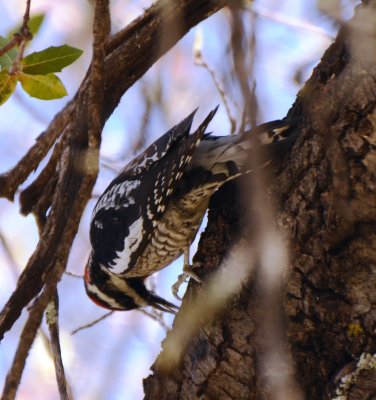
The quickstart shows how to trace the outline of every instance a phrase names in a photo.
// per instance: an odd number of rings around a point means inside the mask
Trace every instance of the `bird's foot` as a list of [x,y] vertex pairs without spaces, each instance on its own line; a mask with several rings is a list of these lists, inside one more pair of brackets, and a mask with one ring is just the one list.
[[172,290],[174,297],[181,301],[182,299],[178,294],[180,287],[183,283],[185,283],[188,278],[192,278],[194,280],[199,283],[203,283],[200,277],[192,270],[199,265],[194,264],[193,266],[192,266],[184,264],[183,273],[179,275],[177,280],[175,284],[172,286]]

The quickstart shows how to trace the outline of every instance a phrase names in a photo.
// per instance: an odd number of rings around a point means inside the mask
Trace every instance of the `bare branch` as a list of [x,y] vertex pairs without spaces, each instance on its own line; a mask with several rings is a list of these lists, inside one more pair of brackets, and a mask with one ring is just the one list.
[[168,325],[165,322],[163,318],[163,313],[153,309],[151,312],[148,311],[141,308],[140,308],[136,310],[138,311],[155,321],[159,323],[162,328],[167,332],[169,329]]
[[51,300],[46,309],[46,318],[49,330],[51,341],[51,349],[52,351],[58,388],[61,400],[69,400],[69,398],[63,363],[61,353],[59,333],[59,325],[58,321],[59,313],[59,305],[58,294],[56,290],[55,292],[54,298]]
[[[88,126],[89,128],[89,137],[88,144],[90,150],[99,151],[101,133],[104,121],[103,115],[104,87],[105,48],[105,44],[109,35],[111,25],[108,0],[95,0],[93,28],[93,57],[90,72],[90,86],[89,93],[90,93],[88,106],[89,116]],[[95,168],[98,170],[98,163]]]
[[[95,4],[94,31],[94,47],[89,94],[91,100],[88,104],[88,147],[92,152],[89,157],[78,154],[79,159],[75,156],[75,152],[68,146],[62,151],[58,187],[62,188],[66,185],[66,189],[71,191],[69,204],[71,211],[70,218],[72,223],[66,225],[65,234],[65,241],[63,235],[56,258],[52,256],[55,261],[45,279],[46,285],[34,313],[30,312],[29,318],[24,329],[25,335],[21,337],[12,367],[8,374],[4,388],[4,398],[14,399],[21,378],[29,349],[34,340],[44,310],[52,294],[56,295],[54,303],[55,315],[49,315],[49,326],[57,379],[61,399],[68,399],[63,366],[61,359],[57,317],[58,317],[56,285],[65,269],[68,255],[74,237],[77,231],[79,222],[84,208],[89,198],[98,173],[98,160],[101,132],[104,121],[102,115],[104,87],[103,83],[104,69],[104,44],[109,32],[110,26],[108,7],[108,0],[97,0]],[[45,176],[50,174],[59,153],[57,150],[49,168],[45,169],[41,179]],[[59,209],[59,203],[58,192],[55,192],[53,209]],[[75,193],[71,190],[78,184],[78,199],[71,198]],[[31,330],[25,331],[28,324],[32,325]],[[80,164],[83,169],[76,170]],[[45,222],[41,220],[40,229]],[[84,175],[82,181],[80,176],[83,172]],[[73,182],[75,174],[77,183]]]
[[195,64],[204,68],[207,70],[222,100],[226,110],[231,127],[231,134],[234,134],[236,130],[236,121],[231,112],[230,108],[225,91],[221,83],[217,78],[214,70],[208,64],[203,57],[202,50],[202,34],[199,29],[196,34],[193,52],[194,60]]
[[152,109],[153,101],[152,97],[148,89],[147,85],[143,85],[141,90],[144,98],[145,108],[141,122],[140,130],[136,141],[132,147],[132,153],[136,154],[145,146],[147,135],[147,128],[150,118],[150,114]]
[[13,63],[12,68],[11,66],[10,71],[14,68],[18,69],[18,66],[23,57],[24,51],[27,43],[31,38],[32,40],[32,35],[29,29],[28,24],[30,17],[30,8],[31,0],[27,0],[26,3],[26,8],[25,13],[23,19],[23,24],[21,30],[22,39],[19,45],[19,50],[16,58]]
[[89,328],[95,325],[101,321],[107,318],[115,312],[113,311],[111,311],[106,313],[100,317],[92,321],[73,330],[71,333],[73,335],[77,333],[82,330]]
[[0,57],[2,56],[9,51],[20,44],[22,42],[23,38],[19,33],[16,33],[10,41],[4,47],[0,49]]
[[0,57],[9,51],[16,46],[21,46],[16,59],[14,63],[18,63],[22,59],[23,55],[23,51],[27,42],[32,39],[32,35],[28,27],[28,23],[30,18],[30,6],[31,0],[26,0],[26,7],[25,12],[23,18],[23,24],[19,32],[13,35],[13,37],[10,42],[6,44],[3,48],[0,49]]
[[[29,186],[22,190],[20,194],[20,206],[21,212],[25,215],[35,210],[39,201],[42,197],[46,197],[46,187],[52,180],[56,185],[56,180],[53,178],[56,172],[56,168],[59,160],[61,156],[63,149],[67,142],[67,136],[63,134],[62,138],[54,147],[53,152],[48,162],[38,176]],[[53,190],[49,197],[49,201],[52,201]],[[53,191],[55,188],[54,184]]]
[[15,193],[17,189],[38,166],[52,146],[62,133],[72,117],[74,108],[72,103],[67,105],[65,109],[56,115],[45,132],[40,135],[34,145],[18,163],[14,168],[0,175],[0,196],[8,199],[12,201]]
[[83,276],[69,271],[65,271],[64,273],[69,276],[79,279],[83,279]]
[[20,269],[15,260],[11,250],[8,243],[3,234],[0,231],[0,241],[2,245],[10,267],[12,274],[16,281],[18,279],[19,271]]
[[26,28],[28,31],[28,24],[30,17],[30,12],[31,0],[27,0],[26,3],[26,7],[25,12],[23,18],[23,25],[21,30],[24,31]]
[[[231,31],[231,47],[233,55],[234,69],[236,77],[239,82],[244,104],[243,120],[239,130],[243,132],[245,123],[248,117],[252,127],[257,125],[258,102],[254,90],[250,88],[249,80],[253,75],[255,39],[254,28],[249,47],[249,58],[246,51],[247,35],[246,35],[241,12],[238,8],[232,7],[230,9],[232,18]],[[252,26],[253,29],[254,24]]]
[[328,31],[321,28],[307,21],[280,13],[261,6],[255,3],[249,11],[263,17],[267,18],[285,25],[297,28],[306,31],[311,32],[320,36],[329,41],[335,38]]
[[20,336],[19,344],[13,362],[12,366],[7,375],[4,386],[3,393],[1,399],[4,400],[10,400],[15,399],[16,393],[21,379],[22,373],[24,369],[27,356],[36,336],[37,331],[41,323],[44,309],[43,303],[41,307],[42,295],[31,309],[29,317]]
[[[21,377],[30,348],[35,338],[42,319],[43,313],[48,303],[55,292],[57,283],[60,279],[65,269],[67,260],[73,239],[77,231],[79,222],[84,208],[90,196],[96,177],[86,171],[87,176],[82,179],[82,171],[74,167],[78,162],[78,158],[80,153],[68,146],[64,151],[62,157],[58,185],[68,193],[63,200],[58,192],[55,193],[52,208],[63,210],[67,207],[64,228],[59,240],[55,255],[50,257],[50,264],[44,279],[46,285],[43,291],[30,310],[29,316],[21,335],[18,346],[12,366],[8,373],[4,387],[3,395],[3,399],[14,399]],[[45,230],[49,228],[51,223],[56,224],[56,217],[55,212],[51,212],[43,232],[45,235]],[[2,315],[7,319],[8,313],[12,311],[12,307],[6,305]],[[67,188],[74,188],[78,183],[78,193],[76,198],[75,192]],[[17,291],[20,285],[20,281],[16,290],[17,296],[24,294]],[[43,283],[37,280],[36,284],[40,285]],[[24,275],[21,275],[21,282]]]

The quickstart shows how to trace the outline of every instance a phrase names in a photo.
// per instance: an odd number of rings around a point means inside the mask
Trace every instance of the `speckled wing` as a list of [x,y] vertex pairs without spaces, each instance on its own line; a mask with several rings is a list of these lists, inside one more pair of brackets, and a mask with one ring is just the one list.
[[[216,109],[209,114],[205,120],[193,134],[189,134],[195,111],[151,145],[139,156],[128,164],[111,183],[99,199],[93,211],[90,232],[90,238],[94,255],[97,261],[114,273],[124,275],[135,267],[147,244],[153,229],[163,214],[170,198],[173,194],[177,183],[181,177],[194,152],[201,140],[209,123],[215,114]],[[133,277],[138,271],[132,271]]]
[[178,124],[168,131],[153,143],[142,153],[136,157],[129,163],[124,168],[113,182],[118,180],[121,181],[127,180],[146,172],[153,165],[167,154],[172,147],[178,145],[183,139],[189,135],[194,116],[197,110],[196,109],[187,117]]

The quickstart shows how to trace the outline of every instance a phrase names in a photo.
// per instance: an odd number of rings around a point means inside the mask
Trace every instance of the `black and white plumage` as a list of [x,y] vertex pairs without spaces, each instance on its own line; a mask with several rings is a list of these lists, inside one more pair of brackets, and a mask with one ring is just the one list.
[[226,182],[242,174],[247,173],[247,161],[252,155],[252,148],[256,141],[273,152],[281,152],[283,147],[290,146],[296,136],[286,121],[275,121],[264,124],[242,135],[216,137],[205,132],[217,109],[211,112],[194,133],[189,134],[195,112],[194,112],[148,147],[143,153],[130,162],[110,184],[99,199],[93,211],[90,232],[92,250],[85,272],[85,287],[88,294],[97,304],[111,309],[126,310],[149,305],[164,311],[174,311],[175,306],[146,289],[144,282],[147,277],[165,267],[187,250],[194,239],[206,211],[211,195]]

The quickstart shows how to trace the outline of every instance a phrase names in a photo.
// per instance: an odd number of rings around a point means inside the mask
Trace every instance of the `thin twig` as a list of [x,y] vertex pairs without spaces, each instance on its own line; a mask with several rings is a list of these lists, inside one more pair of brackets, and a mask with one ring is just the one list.
[[139,308],[136,310],[143,314],[152,319],[160,324],[163,329],[167,332],[170,328],[169,327],[165,322],[163,318],[163,314],[160,312],[152,310],[152,312],[150,312],[144,309],[140,308]]
[[[53,355],[51,345],[51,341],[47,334],[44,331],[42,327],[40,327],[38,331],[38,334],[43,343],[46,353],[47,353],[53,363]],[[67,380],[66,381],[66,386],[69,398],[73,399],[72,391],[71,386]]]
[[64,274],[78,279],[83,279],[83,276],[69,271],[65,271]]
[[147,127],[149,123],[153,103],[154,103],[151,97],[150,92],[148,89],[148,85],[143,85],[141,89],[143,96],[145,107],[141,121],[141,126],[136,140],[133,144],[132,149],[132,153],[136,154],[145,146],[147,135]]
[[118,174],[121,168],[116,161],[114,162],[109,160],[102,156],[101,158],[100,156],[100,163],[103,167],[116,174]]
[[70,103],[66,108],[55,116],[46,131],[45,131],[37,138],[36,143],[32,146],[21,160],[17,164],[17,165],[5,173],[0,174],[0,197],[4,197],[12,201],[17,188],[24,182],[33,170],[35,170],[67,126],[72,117],[74,109],[73,103]]
[[19,34],[19,33],[15,33],[13,37],[4,47],[0,49],[0,57],[7,53],[9,51],[17,46],[19,46],[23,39],[22,35]]
[[17,281],[19,274],[20,269],[15,260],[9,245],[3,234],[0,231],[0,242],[1,242],[11,270],[14,278]]
[[257,125],[258,102],[254,90],[250,89],[249,78],[252,74],[254,60],[255,36],[254,31],[251,36],[250,51],[250,62],[247,64],[247,55],[245,51],[246,45],[246,39],[248,35],[246,35],[242,18],[239,8],[230,8],[231,16],[232,17],[231,32],[231,46],[233,57],[235,74],[239,83],[243,98],[244,104],[244,109],[242,125],[239,130],[243,132],[245,123],[248,119],[253,127]]
[[110,311],[100,317],[90,322],[75,329],[70,333],[73,335],[80,331],[91,327],[95,325],[101,321],[107,318],[114,313],[114,311]]
[[207,62],[203,58],[201,46],[201,39],[199,35],[201,34],[199,30],[196,37],[196,41],[194,51],[194,63],[199,66],[204,68],[208,71],[217,90],[222,100],[227,113],[228,117],[231,127],[231,134],[234,134],[236,130],[236,121],[231,112],[225,91],[220,82],[217,78],[213,69],[211,69]]
[[[12,39],[2,48],[0,50],[0,57],[15,47],[20,46],[20,52],[19,50],[16,63],[22,59],[23,55],[23,50],[26,42],[32,39],[32,35],[28,27],[28,23],[30,18],[30,10],[31,0],[27,0],[26,5],[25,12],[23,18],[23,23],[20,31],[14,34]],[[22,46],[22,51],[21,49]]]
[[62,358],[61,351],[59,332],[59,325],[58,321],[59,315],[59,302],[57,290],[55,290],[55,294],[53,299],[51,300],[46,309],[46,319],[49,330],[51,342],[51,348],[53,356],[57,383],[60,397],[61,400],[69,400],[66,380]]
[[15,73],[20,69],[20,65],[19,65],[23,58],[25,48],[28,41],[32,39],[32,35],[29,29],[28,24],[30,17],[30,6],[31,0],[26,0],[26,6],[25,13],[23,19],[23,24],[18,35],[17,34],[14,36],[21,36],[20,42],[18,43],[19,47],[18,53],[9,70],[10,73]]
[[293,27],[299,29],[311,32],[331,41],[335,37],[327,31],[315,25],[301,19],[295,18],[282,13],[277,12],[255,4],[257,5],[252,5],[252,8],[248,10],[257,14],[262,17],[267,18],[285,25]]
[[28,30],[28,24],[30,17],[30,10],[31,0],[27,0],[26,3],[26,7],[25,12],[23,18],[23,22],[22,31],[26,29]]

